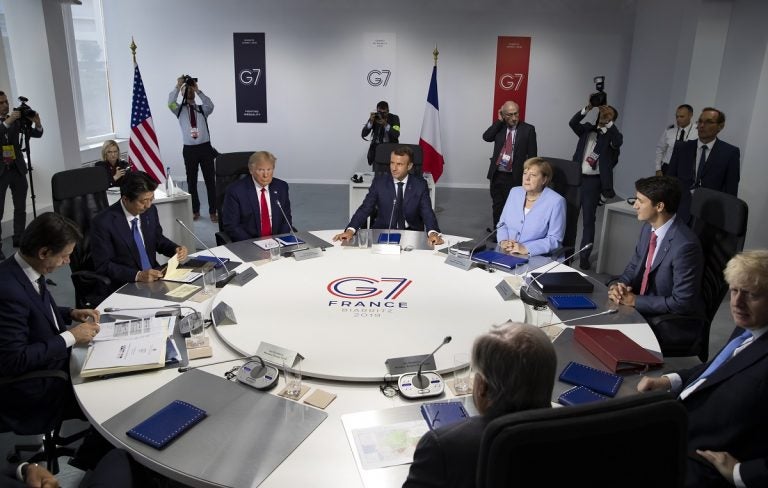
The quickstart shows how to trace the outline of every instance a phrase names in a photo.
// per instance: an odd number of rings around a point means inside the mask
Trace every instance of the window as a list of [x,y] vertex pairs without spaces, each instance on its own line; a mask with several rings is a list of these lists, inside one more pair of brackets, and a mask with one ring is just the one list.
[[[71,25],[71,31],[67,33],[69,57],[72,76],[78,132],[81,145],[94,144],[113,137],[115,132],[112,117],[104,33],[104,26],[101,0],[82,0],[82,4],[64,7],[65,25]],[[70,18],[66,21],[67,13]]]

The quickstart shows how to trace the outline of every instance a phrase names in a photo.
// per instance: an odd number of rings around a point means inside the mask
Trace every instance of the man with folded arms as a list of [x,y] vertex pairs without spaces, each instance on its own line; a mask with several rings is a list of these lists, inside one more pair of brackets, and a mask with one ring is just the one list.
[[752,250],[736,255],[726,265],[724,276],[730,288],[730,311],[736,326],[729,341],[710,362],[657,378],[645,377],[638,384],[638,391],[669,390],[676,394],[688,412],[688,441],[689,455],[686,482],[687,487],[768,487],[768,416],[768,324],[768,250]]
[[[691,315],[701,311],[702,305],[698,296],[700,288],[703,263],[702,251],[697,237],[676,215],[680,199],[680,189],[675,179],[667,176],[653,176],[637,180],[634,206],[639,220],[644,222],[633,256],[618,281],[609,288],[608,297],[616,303],[634,307],[645,317],[667,314]],[[662,346],[667,342],[678,343],[686,330],[653,330]]]
[[502,415],[532,409],[550,407],[557,359],[550,339],[538,327],[520,323],[510,323],[501,328],[492,330],[476,339],[473,345],[471,362],[475,372],[473,387],[473,400],[481,415],[444,427],[427,432],[420,440],[414,453],[414,459],[403,488],[433,487],[438,488],[475,486],[476,468],[483,431],[490,421]]
[[406,146],[401,146],[392,151],[390,159],[390,175],[377,173],[363,202],[351,219],[345,231],[332,237],[334,241],[346,241],[351,239],[359,228],[363,226],[374,211],[379,210],[371,227],[375,229],[391,229],[426,231],[428,242],[432,245],[438,245],[443,243],[436,217],[432,208],[427,183],[422,177],[408,173],[413,168],[413,150]]

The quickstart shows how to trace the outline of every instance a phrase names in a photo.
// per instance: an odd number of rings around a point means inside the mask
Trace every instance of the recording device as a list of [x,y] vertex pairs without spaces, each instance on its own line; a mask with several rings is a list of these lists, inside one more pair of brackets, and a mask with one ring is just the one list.
[[117,163],[118,170],[119,169],[127,170],[131,164],[127,161],[119,159]]
[[362,174],[358,173],[354,173],[352,177],[351,176],[351,181],[354,183],[363,183],[363,178]]
[[198,83],[198,78],[194,78],[189,75],[185,74],[186,75],[182,75],[184,83],[188,86],[192,86]]
[[237,275],[236,271],[227,269],[225,264],[195,233],[190,229],[186,226],[180,218],[174,219],[188,232],[199,242],[205,247],[224,269],[228,272],[216,282],[216,288],[222,288]]
[[594,76],[594,81],[596,89],[596,93],[591,94],[589,100],[591,106],[595,107],[599,107],[607,104],[607,95],[604,90],[605,82],[605,76]]
[[279,376],[279,370],[275,367],[265,363],[263,359],[259,356],[254,356],[255,361],[249,361],[242,365],[239,369],[236,376],[237,380],[247,385],[259,390],[266,390],[274,387],[277,383]]
[[387,117],[377,110],[376,112],[372,112],[371,114],[374,118],[374,121],[379,122],[380,122],[386,119],[386,118]]
[[417,374],[404,374],[399,377],[398,382],[398,387],[401,394],[407,398],[421,398],[435,396],[442,394],[444,390],[444,383],[442,377],[436,372],[426,372],[422,374],[422,368],[425,362],[446,344],[451,342],[452,336],[446,336],[441,343],[431,354],[426,357],[419,363]]
[[[519,294],[522,301],[526,304],[533,306],[534,308],[547,306],[548,302],[543,292],[530,287],[530,283],[526,283],[520,290]],[[543,290],[543,286],[539,280],[542,276],[549,272],[561,263],[555,260],[550,267],[535,277],[532,275],[532,281],[535,281]],[[592,248],[593,243],[589,243],[584,246],[563,260],[563,262],[567,262],[575,256],[582,252]]]
[[221,361],[194,366],[179,367],[178,370],[179,373],[183,373],[190,370],[226,363],[241,360],[250,360],[259,356],[253,355],[243,356]]
[[30,107],[27,103],[29,99],[23,96],[19,96],[18,99],[20,103],[19,107],[14,108],[13,111],[19,111],[22,119],[29,119],[34,118],[38,113]]

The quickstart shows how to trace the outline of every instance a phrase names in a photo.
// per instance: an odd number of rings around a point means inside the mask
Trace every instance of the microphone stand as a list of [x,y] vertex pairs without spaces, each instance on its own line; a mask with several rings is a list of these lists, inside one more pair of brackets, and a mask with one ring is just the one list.
[[[375,253],[382,254],[400,254],[400,247],[399,243],[391,244],[392,230],[392,224],[394,215],[397,205],[397,198],[393,199],[393,200],[387,233],[387,238],[385,243],[379,243],[372,245],[372,249]],[[382,237],[379,234],[379,239]]]
[[[532,281],[536,282],[539,286],[541,290],[532,295],[530,292],[530,283],[526,283],[520,290],[519,296],[523,302],[536,308],[542,308],[547,306],[548,302],[543,293],[543,286],[538,279],[562,263],[554,261],[550,267],[536,277],[531,274]],[[589,243],[563,260],[565,262],[582,252],[591,248],[593,244]]]
[[[504,222],[500,222],[494,229],[481,240],[477,241],[466,257],[452,252],[452,249],[448,249],[448,256],[444,262],[447,264],[458,267],[466,271],[470,269],[472,265],[472,257],[474,253],[480,246],[485,244],[490,237],[495,234],[498,230],[506,225]],[[489,272],[493,272],[495,270],[488,265],[484,268]]]
[[538,327],[543,327],[547,326],[565,324],[571,322],[588,318],[591,318],[599,316],[615,314],[618,313],[618,309],[609,309],[602,312],[597,313],[584,316],[577,317],[565,320],[559,322],[544,324]]
[[188,228],[180,218],[176,218],[175,220],[200,243],[204,246],[219,263],[224,269],[226,273],[221,279],[216,282],[216,287],[221,288],[231,281],[238,274],[233,270],[228,270],[224,262],[201,240],[192,230]]
[[401,394],[407,398],[420,398],[441,395],[444,390],[444,383],[442,377],[436,372],[430,372],[423,374],[422,370],[424,363],[446,344],[451,342],[452,336],[446,336],[440,345],[429,355],[424,358],[419,364],[418,370],[415,375],[403,374],[398,380],[398,387]]
[[[317,247],[302,246],[299,239],[294,231],[292,223],[288,219],[279,199],[275,199],[277,205],[283,217],[289,226],[290,232],[294,239],[297,247],[292,252],[294,259],[298,261],[322,256],[322,249]],[[274,194],[280,196],[275,190]]]

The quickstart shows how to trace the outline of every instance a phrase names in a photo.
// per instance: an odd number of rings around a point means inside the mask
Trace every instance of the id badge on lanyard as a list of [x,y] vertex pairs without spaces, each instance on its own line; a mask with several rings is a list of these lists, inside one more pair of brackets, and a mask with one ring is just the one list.
[[2,145],[3,162],[6,164],[12,164],[16,159],[15,153],[15,149],[13,145]]

